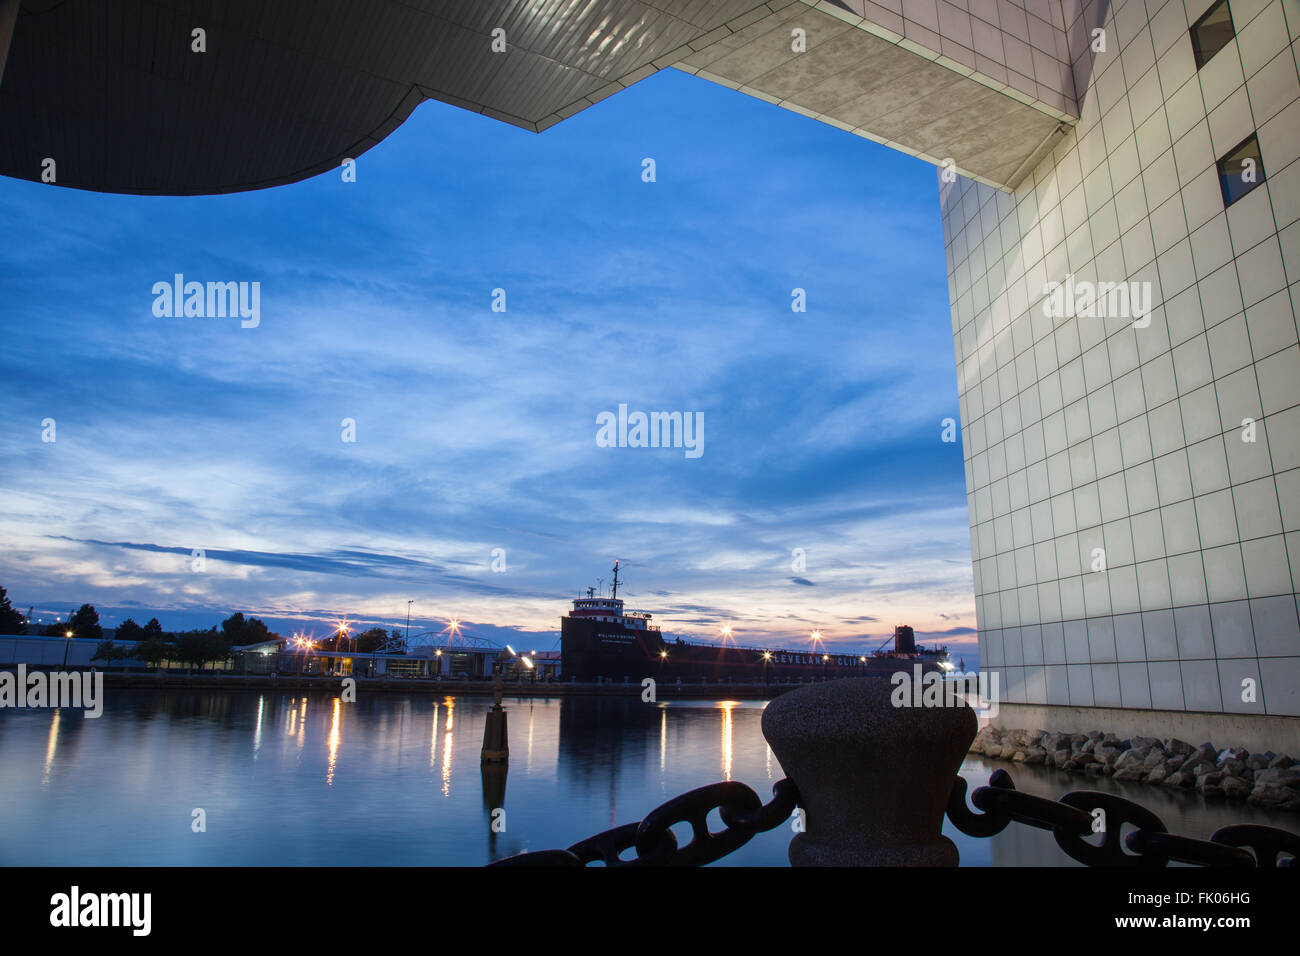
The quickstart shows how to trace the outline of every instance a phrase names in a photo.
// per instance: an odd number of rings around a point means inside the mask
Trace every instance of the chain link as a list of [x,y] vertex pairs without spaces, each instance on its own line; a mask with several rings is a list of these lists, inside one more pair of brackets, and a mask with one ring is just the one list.
[[[1050,831],[1061,849],[1073,858],[1090,866],[1161,867],[1172,861],[1204,866],[1300,867],[1300,835],[1276,828],[1253,825],[1235,825],[1218,829],[1208,841],[1172,834],[1151,810],[1114,794],[1095,791],[1073,791],[1055,801],[1016,790],[1009,774],[1000,768],[991,775],[988,786],[976,788],[969,801],[982,813],[974,813],[966,803],[967,781],[957,776],[950,794],[947,817],[958,830],[971,837],[986,837],[998,833],[1013,821]],[[1094,811],[1103,811],[1100,843],[1092,842]],[[1121,839],[1125,824],[1135,828]]]
[[[976,787],[967,806],[967,780],[955,777],[945,814],[959,831],[971,837],[992,837],[1014,822],[1049,831],[1063,851],[1076,860],[1094,867],[1163,867],[1173,861],[1204,866],[1243,867],[1247,866],[1300,868],[1300,835],[1281,829],[1256,825],[1232,825],[1217,830],[1208,841],[1171,834],[1152,810],[1114,794],[1096,791],[1073,791],[1054,801],[1017,790],[1010,775],[1000,768],[991,775],[987,786]],[[700,866],[711,863],[749,842],[755,834],[772,830],[789,818],[800,802],[796,786],[787,778],[773,785],[773,799],[764,805],[754,790],[736,781],[716,783],[690,791],[655,808],[642,820],[599,833],[566,849],[529,852],[495,861],[489,866],[584,866],[598,861],[609,867]],[[690,824],[692,839],[681,847],[672,826]],[[725,827],[711,832],[707,818],[716,808]],[[1095,819],[1104,820],[1104,825],[1094,832]],[[1124,826],[1134,827],[1125,836]]]
[[[545,850],[515,855],[493,862],[489,866],[584,866],[598,860],[608,867],[643,866],[701,866],[714,861],[746,844],[756,833],[770,831],[788,819],[798,803],[798,791],[788,778],[773,785],[773,799],[764,805],[756,792],[742,782],[720,782],[689,791],[655,808],[640,822],[626,824],[588,838],[564,850]],[[680,823],[690,823],[693,839],[680,847],[672,827]],[[708,816],[717,809],[724,825],[721,831],[709,831]],[[623,854],[634,847],[636,856],[624,860]]]

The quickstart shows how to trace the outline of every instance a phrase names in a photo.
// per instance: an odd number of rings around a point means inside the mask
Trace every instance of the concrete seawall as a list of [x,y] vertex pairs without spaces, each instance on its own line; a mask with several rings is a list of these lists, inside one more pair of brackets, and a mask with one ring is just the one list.
[[1293,753],[1300,749],[1300,717],[1143,709],[1131,709],[1009,703],[1003,702],[990,724],[1002,730],[1024,728],[1067,729],[1085,732],[1096,727],[1124,738],[1136,736],[1185,739],[1196,743],[1208,740],[1229,742],[1233,745],[1261,752],[1267,750]]
[[[116,673],[104,671],[106,687],[147,690],[279,691],[293,693],[338,693],[345,677],[314,675],[255,675],[159,673]],[[737,700],[769,699],[804,685],[798,684],[716,684],[659,682],[655,688],[656,700],[682,699]],[[493,696],[492,681],[440,680],[401,678],[358,678],[356,684],[359,692],[386,692],[411,694]],[[644,690],[640,683],[508,682],[503,685],[503,694],[514,697],[550,697],[583,696],[640,697]]]

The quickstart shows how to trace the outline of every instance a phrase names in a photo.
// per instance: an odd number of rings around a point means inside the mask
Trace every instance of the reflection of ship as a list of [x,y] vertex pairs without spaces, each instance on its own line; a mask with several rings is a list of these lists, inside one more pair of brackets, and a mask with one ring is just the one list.
[[868,655],[833,653],[830,649],[808,648],[802,650],[772,649],[666,641],[648,612],[624,610],[624,602],[618,598],[619,568],[616,561],[610,597],[595,597],[595,588],[588,588],[587,597],[574,600],[571,613],[561,619],[561,668],[564,679],[593,680],[598,678],[629,679],[725,679],[762,682],[782,682],[870,675],[889,675],[901,670],[910,673],[918,663],[924,672],[950,669],[946,647],[927,648],[916,645],[912,627],[895,627],[892,651],[879,649]]

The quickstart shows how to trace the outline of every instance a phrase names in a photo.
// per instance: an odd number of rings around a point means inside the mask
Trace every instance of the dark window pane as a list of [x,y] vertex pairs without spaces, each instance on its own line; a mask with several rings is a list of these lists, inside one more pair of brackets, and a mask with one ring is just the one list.
[[1220,0],[1195,23],[1191,29],[1191,35],[1194,51],[1196,66],[1200,68],[1233,39],[1235,32],[1227,0]]
[[1256,133],[1249,137],[1218,161],[1218,171],[1225,207],[1230,205],[1264,181],[1265,174]]

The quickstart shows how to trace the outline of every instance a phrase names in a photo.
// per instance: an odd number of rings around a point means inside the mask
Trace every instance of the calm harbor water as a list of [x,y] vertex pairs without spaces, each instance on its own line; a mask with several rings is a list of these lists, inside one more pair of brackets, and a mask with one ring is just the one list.
[[[645,705],[637,698],[508,698],[511,758],[506,778],[481,773],[479,751],[489,699],[363,694],[357,703],[285,694],[120,692],[109,697],[102,717],[88,720],[77,710],[0,710],[0,864],[15,865],[477,865],[518,852],[566,846],[603,829],[637,820],[668,797],[717,780],[741,780],[767,799],[782,770],[760,733],[763,702],[676,701]],[[1153,809],[1173,831],[1203,838],[1225,823],[1256,822],[1296,829],[1295,815],[1214,803],[1152,787],[1081,778],[1041,768],[1010,767],[1019,788],[1055,798],[1069,789],[1100,789],[1122,793]],[[1047,834],[1014,825],[993,839],[969,839],[945,825],[967,865],[1072,865]],[[786,865],[787,825],[753,840],[719,865]],[[972,787],[984,783],[998,763],[971,757],[962,768]],[[505,809],[505,832],[493,833],[490,816],[497,806]],[[206,833],[192,832],[195,808],[206,814]]]

